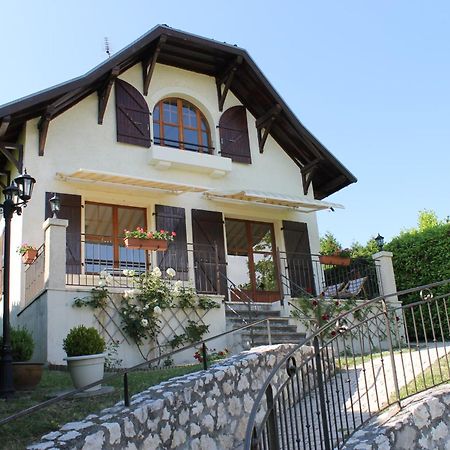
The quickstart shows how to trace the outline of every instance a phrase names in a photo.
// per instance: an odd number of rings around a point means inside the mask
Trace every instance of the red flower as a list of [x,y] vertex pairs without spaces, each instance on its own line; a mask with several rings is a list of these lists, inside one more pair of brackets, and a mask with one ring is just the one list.
[[329,316],[328,314],[324,314],[321,316],[322,320],[327,321],[328,321],[330,317]]
[[339,304],[339,301],[335,301],[335,305],[338,306],[339,306],[340,302]]
[[312,304],[314,307],[318,305],[318,301],[317,300],[313,300],[312,303]]
[[161,233],[165,233],[165,230],[161,229],[160,232]]
[[333,330],[331,333],[331,336],[336,336],[337,332],[336,334],[336,331]]
[[174,238],[176,236],[176,232],[172,231],[172,233],[171,233]]

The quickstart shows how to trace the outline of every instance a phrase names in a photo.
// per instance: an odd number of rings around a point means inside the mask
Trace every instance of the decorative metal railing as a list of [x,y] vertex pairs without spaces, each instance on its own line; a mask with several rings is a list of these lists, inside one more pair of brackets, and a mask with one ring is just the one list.
[[370,299],[379,295],[378,276],[378,267],[375,261],[364,258],[348,259],[347,265],[331,264],[327,264],[321,261],[321,255],[315,254],[279,252],[279,273],[282,278],[289,281],[288,285],[284,287],[284,293],[292,297],[297,297],[307,295],[319,295],[325,291],[328,287],[333,286],[337,287],[334,297],[339,298],[346,284],[353,280],[365,279],[361,289],[355,296],[357,298],[366,299]]
[[39,293],[43,291],[45,282],[44,278],[45,274],[45,247],[43,243],[38,249],[37,256],[35,260],[25,268],[25,304],[27,304],[36,297]]
[[[330,318],[325,325],[315,331],[275,366],[256,398],[248,423],[244,448],[255,450],[324,449],[341,448],[352,433],[375,415],[394,404],[401,408],[403,399],[416,393],[450,381],[450,279],[424,286],[378,297],[360,304],[337,317]],[[299,358],[299,352],[308,347],[313,349],[311,356]],[[276,381],[287,372],[286,381],[276,389]]]

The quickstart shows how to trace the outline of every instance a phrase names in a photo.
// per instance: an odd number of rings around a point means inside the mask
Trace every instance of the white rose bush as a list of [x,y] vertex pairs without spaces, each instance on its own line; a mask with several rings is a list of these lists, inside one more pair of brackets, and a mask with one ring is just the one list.
[[[159,347],[157,339],[162,323],[161,318],[165,309],[172,308],[209,310],[220,307],[215,301],[207,297],[198,296],[192,286],[185,286],[181,280],[175,280],[176,272],[173,268],[168,268],[163,272],[159,267],[155,267],[149,271],[141,273],[132,270],[126,269],[121,273],[131,281],[132,288],[124,291],[120,303],[115,306],[121,318],[121,328],[136,344],[141,352],[140,346],[149,340],[156,342]],[[112,301],[108,289],[113,283],[113,276],[106,271],[102,271],[99,275],[99,285],[92,289],[89,297],[75,299],[74,306],[80,307],[88,306],[94,309],[99,308],[105,310],[108,301]],[[179,336],[175,335],[170,344],[173,349],[187,342],[195,342],[201,339],[202,334],[207,333],[209,326],[189,320],[189,324],[184,333]],[[173,345],[176,341],[177,345]]]

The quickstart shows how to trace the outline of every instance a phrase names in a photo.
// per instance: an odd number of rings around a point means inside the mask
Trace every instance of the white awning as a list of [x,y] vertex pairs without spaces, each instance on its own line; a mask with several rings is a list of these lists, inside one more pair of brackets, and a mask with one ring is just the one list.
[[70,174],[56,173],[57,178],[63,181],[73,183],[85,183],[110,187],[124,189],[139,189],[155,191],[162,191],[177,195],[186,192],[205,192],[210,188],[166,181],[151,179],[147,178],[133,177],[115,173],[94,171],[85,169],[80,169]]
[[251,190],[232,190],[228,191],[208,191],[203,194],[210,200],[252,204],[264,206],[265,205],[273,207],[292,208],[305,212],[311,212],[321,210],[338,208],[343,209],[343,205],[302,197],[270,192]]

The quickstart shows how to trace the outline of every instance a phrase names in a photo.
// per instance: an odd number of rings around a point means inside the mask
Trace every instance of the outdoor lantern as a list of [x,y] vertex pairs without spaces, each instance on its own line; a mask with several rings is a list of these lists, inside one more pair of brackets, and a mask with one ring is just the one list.
[[380,252],[383,248],[384,244],[384,237],[382,236],[378,233],[378,234],[374,239],[378,247],[378,248]]
[[29,201],[32,195],[33,188],[36,181],[34,178],[27,174],[26,168],[24,174],[21,175],[15,178],[14,181],[17,186],[19,190],[19,198],[25,202]]
[[5,199],[6,200],[10,201],[14,204],[18,203],[19,189],[14,182],[13,183],[4,189],[3,192]]
[[52,213],[53,213],[53,218],[57,218],[57,214],[60,210],[61,202],[59,197],[57,193],[54,193],[53,197],[49,199],[49,201]]

